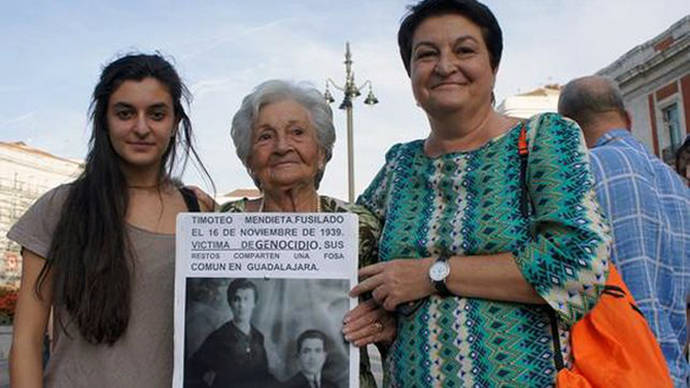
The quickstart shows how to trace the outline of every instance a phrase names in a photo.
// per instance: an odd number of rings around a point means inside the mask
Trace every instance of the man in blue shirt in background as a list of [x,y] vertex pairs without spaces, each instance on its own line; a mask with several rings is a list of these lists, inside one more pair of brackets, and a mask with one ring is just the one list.
[[561,91],[558,106],[559,113],[576,121],[581,127],[590,152],[590,159],[596,182],[596,191],[601,207],[611,222],[614,240],[612,250],[612,259],[644,314],[661,347],[676,387],[686,387],[690,369],[684,351],[687,340],[686,305],[690,296],[690,191],[673,170],[649,152],[631,133],[631,118],[624,106],[620,90],[612,80],[596,75],[571,80]]

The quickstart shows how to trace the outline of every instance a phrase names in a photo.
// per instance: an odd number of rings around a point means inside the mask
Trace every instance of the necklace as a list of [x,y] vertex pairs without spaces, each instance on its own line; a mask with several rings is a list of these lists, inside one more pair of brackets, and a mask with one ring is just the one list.
[[[313,212],[320,213],[321,211],[321,206],[320,199],[319,195],[316,195],[315,202],[315,206],[316,210]],[[261,200],[258,212],[263,212],[265,211],[264,206],[264,197],[262,197]]]

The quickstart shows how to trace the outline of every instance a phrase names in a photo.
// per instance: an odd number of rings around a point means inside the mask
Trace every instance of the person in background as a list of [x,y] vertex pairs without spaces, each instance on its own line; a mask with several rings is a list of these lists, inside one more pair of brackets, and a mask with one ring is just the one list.
[[[575,124],[555,113],[538,115],[523,122],[500,114],[493,107],[493,92],[502,52],[502,32],[494,15],[484,4],[473,0],[424,0],[413,6],[400,25],[398,40],[402,62],[410,77],[413,95],[428,118],[430,128],[419,129],[425,138],[393,146],[386,154],[384,166],[357,201],[378,218],[383,226],[379,248],[380,262],[360,269],[361,282],[351,291],[354,296],[371,291],[375,301],[398,316],[397,338],[391,346],[384,367],[384,385],[429,387],[492,386],[540,387],[553,386],[561,355],[567,367],[570,355],[566,340],[570,326],[584,316],[598,301],[608,274],[609,230],[596,202],[584,141]],[[525,193],[533,206],[530,213],[521,207]],[[529,153],[522,160],[520,154],[522,133]]]
[[[53,189],[39,199],[9,231],[8,237],[22,245],[23,266],[10,357],[11,387],[162,387],[171,385],[173,365],[173,297],[176,217],[179,212],[200,211],[199,205],[192,193],[180,187],[173,175],[175,166],[193,156],[206,173],[192,145],[192,126],[182,104],[190,95],[173,66],[160,55],[132,54],[117,59],[103,69],[93,93],[91,108],[92,132],[83,173],[73,182]],[[53,327],[54,341],[45,373],[42,367],[41,349],[51,308],[54,312]]]
[[690,294],[690,190],[670,167],[654,156],[631,133],[631,118],[624,106],[620,90],[613,80],[598,76],[586,76],[571,81],[562,88],[558,105],[559,113],[578,122],[590,150],[590,160],[596,181],[595,188],[602,209],[611,222],[613,234],[612,259],[649,323],[660,344],[676,386],[686,387],[690,369],[683,351],[687,336],[686,304]]
[[677,172],[681,177],[684,181],[686,185],[690,186],[690,135],[689,133],[677,151],[675,156],[676,158],[675,163]]

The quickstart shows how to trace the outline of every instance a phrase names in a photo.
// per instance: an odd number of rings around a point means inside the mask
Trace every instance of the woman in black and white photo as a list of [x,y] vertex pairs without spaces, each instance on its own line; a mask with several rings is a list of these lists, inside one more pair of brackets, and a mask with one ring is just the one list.
[[232,319],[211,333],[187,362],[188,364],[185,382],[185,387],[258,387],[271,386],[274,382],[273,376],[268,372],[268,364],[263,335],[251,322],[254,310],[259,300],[257,287],[251,280],[239,278],[232,281],[227,289],[227,301],[232,313]]

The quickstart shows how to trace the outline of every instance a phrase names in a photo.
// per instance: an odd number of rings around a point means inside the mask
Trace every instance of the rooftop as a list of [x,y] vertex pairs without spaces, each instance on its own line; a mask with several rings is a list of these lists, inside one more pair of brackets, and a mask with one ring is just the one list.
[[29,146],[25,143],[21,141],[13,142],[4,142],[0,141],[0,148],[4,148],[16,151],[37,155],[44,157],[51,158],[61,161],[78,165],[82,165],[84,161],[60,157],[52,154],[48,152]]

